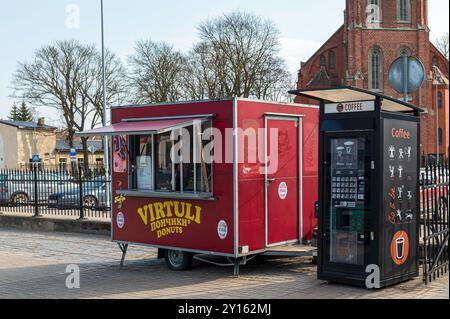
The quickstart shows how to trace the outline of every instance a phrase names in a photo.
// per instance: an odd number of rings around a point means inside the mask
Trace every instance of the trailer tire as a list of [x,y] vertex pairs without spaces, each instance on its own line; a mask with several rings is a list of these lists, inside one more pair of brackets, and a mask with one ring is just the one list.
[[166,250],[165,253],[165,258],[166,264],[168,268],[174,271],[183,271],[188,270],[191,268],[193,260],[193,254],[185,252],[173,250]]

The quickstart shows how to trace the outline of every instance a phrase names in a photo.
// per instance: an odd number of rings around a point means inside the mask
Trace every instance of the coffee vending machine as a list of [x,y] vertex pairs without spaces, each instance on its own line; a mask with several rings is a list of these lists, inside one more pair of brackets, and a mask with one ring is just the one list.
[[420,109],[408,103],[369,91],[350,87],[303,90],[291,92],[302,97],[319,100],[321,105],[320,115],[319,198],[318,279],[372,288],[384,287],[417,277],[419,272],[419,232],[420,210],[419,174],[420,168]]

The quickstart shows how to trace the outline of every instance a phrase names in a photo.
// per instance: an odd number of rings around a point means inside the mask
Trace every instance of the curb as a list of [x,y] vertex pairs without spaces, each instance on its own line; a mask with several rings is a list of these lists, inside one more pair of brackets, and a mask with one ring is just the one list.
[[54,232],[62,232],[93,235],[110,236],[111,234],[111,225],[107,222],[84,220],[78,220],[56,219],[44,217],[33,217],[11,216],[0,214],[0,228],[31,231]]

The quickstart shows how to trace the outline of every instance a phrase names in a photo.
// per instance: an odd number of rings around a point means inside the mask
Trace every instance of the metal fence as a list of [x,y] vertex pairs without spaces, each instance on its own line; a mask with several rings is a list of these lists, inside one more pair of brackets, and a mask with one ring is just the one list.
[[421,186],[420,190],[421,202],[421,237],[423,246],[422,255],[422,259],[425,283],[427,284],[447,274],[449,265],[449,165],[448,159],[438,163],[425,163],[424,168],[421,169]]
[[88,218],[97,219],[110,219],[111,201],[108,191],[111,181],[106,175],[104,169],[97,167],[86,171],[80,166],[73,166],[67,169],[59,168],[44,168],[38,165],[33,165],[24,169],[10,169],[0,170],[0,212],[37,216],[57,216],[84,219]]

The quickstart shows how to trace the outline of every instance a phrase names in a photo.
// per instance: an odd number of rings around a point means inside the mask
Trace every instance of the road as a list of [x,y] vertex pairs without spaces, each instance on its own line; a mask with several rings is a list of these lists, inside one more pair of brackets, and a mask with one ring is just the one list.
[[[164,261],[156,259],[156,250],[142,247],[130,247],[124,269],[119,267],[121,254],[117,246],[104,237],[72,234],[30,232],[0,229],[0,298],[127,298],[199,298],[283,299],[362,298],[392,298],[419,299],[429,298],[440,299],[449,299],[449,283],[448,276],[426,287],[420,279],[377,291],[373,291],[328,283],[316,280],[316,269],[309,260],[299,258],[275,260],[259,259],[242,268],[240,278],[232,277],[232,268],[223,268],[196,262],[192,271],[175,273],[168,270],[165,266]],[[78,265],[80,272],[80,289],[70,289],[66,288],[66,267],[72,264]]]

